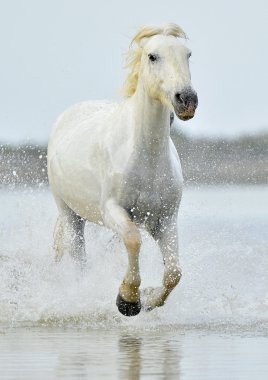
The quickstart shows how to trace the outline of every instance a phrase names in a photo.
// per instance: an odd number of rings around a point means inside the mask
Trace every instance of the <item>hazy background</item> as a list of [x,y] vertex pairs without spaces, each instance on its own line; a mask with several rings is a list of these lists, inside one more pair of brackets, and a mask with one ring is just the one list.
[[261,130],[268,131],[267,85],[268,81],[268,55],[267,51],[268,39],[268,4],[266,0],[244,1],[240,0],[234,1],[193,0],[189,1],[167,0],[163,1],[141,0],[100,0],[96,1],[84,0],[48,0],[44,1],[28,0],[0,0],[0,44],[1,48],[0,93],[0,142],[13,143],[32,141],[42,144],[46,143],[52,124],[60,112],[73,103],[87,99],[105,98],[120,99],[120,89],[126,74],[123,69],[123,53],[127,50],[130,40],[139,26],[146,24],[162,24],[170,21],[179,24],[189,36],[189,45],[193,52],[191,62],[192,80],[200,99],[198,111],[194,120],[181,124],[182,131],[186,131],[195,136],[231,136],[243,133],[253,134]]

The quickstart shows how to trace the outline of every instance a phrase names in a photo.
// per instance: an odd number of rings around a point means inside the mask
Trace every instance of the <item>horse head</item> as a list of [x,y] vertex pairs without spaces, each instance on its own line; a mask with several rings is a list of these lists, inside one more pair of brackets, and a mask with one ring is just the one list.
[[198,104],[198,100],[197,95],[191,84],[191,76],[189,66],[189,59],[191,55],[191,51],[185,45],[182,38],[187,38],[181,28],[173,24],[168,24],[162,28],[148,27],[142,28],[133,39],[132,43],[136,43],[136,48],[130,50],[128,66],[132,69],[127,79],[125,90],[127,95],[131,96],[135,92],[138,82],[142,83],[148,94],[154,99],[158,100],[175,112],[178,117],[182,120],[187,120],[193,117]]

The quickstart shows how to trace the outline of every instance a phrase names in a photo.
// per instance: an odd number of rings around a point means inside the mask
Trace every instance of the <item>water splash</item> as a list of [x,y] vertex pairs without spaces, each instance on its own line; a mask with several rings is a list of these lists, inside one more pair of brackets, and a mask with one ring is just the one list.
[[[53,227],[57,212],[52,198],[47,190],[35,191],[0,192],[1,203],[3,207],[0,219],[1,248],[0,253],[0,324],[8,326],[21,325],[58,325],[97,328],[126,328],[137,329],[190,328],[226,326],[261,328],[268,329],[268,309],[267,270],[268,264],[266,228],[267,224],[267,215],[262,211],[268,188],[205,188],[199,189],[186,189],[180,214],[181,264],[183,271],[183,278],[181,283],[170,297],[166,305],[149,313],[143,312],[136,317],[127,318],[119,314],[115,305],[115,298],[126,267],[127,258],[122,243],[109,231],[102,227],[87,225],[86,238],[88,257],[87,269],[82,276],[67,255],[60,264],[54,264],[51,247]],[[142,237],[141,265],[142,287],[159,286],[163,270],[161,256],[153,241],[143,232]]]

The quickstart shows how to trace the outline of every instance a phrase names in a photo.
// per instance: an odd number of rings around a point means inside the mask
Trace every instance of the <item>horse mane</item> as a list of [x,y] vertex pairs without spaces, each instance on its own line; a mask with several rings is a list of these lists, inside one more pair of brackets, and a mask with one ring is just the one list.
[[[142,53],[142,45],[141,43],[143,39],[151,37],[157,35],[173,36],[179,38],[187,38],[185,32],[177,25],[173,23],[167,23],[162,27],[150,26],[146,26],[139,29],[139,30],[133,38],[130,45],[130,48],[126,55],[126,63],[125,68],[130,69],[128,74],[123,88],[123,92],[125,97],[131,97],[135,93],[138,81],[140,65]],[[133,47],[134,43],[136,46]]]

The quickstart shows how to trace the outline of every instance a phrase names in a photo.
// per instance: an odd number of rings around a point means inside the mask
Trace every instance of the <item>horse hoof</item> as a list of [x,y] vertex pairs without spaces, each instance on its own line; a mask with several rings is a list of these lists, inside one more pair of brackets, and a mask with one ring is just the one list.
[[138,315],[141,309],[141,304],[139,299],[138,302],[132,303],[126,301],[122,298],[120,294],[118,294],[116,302],[116,304],[120,313],[126,316],[133,316]]

